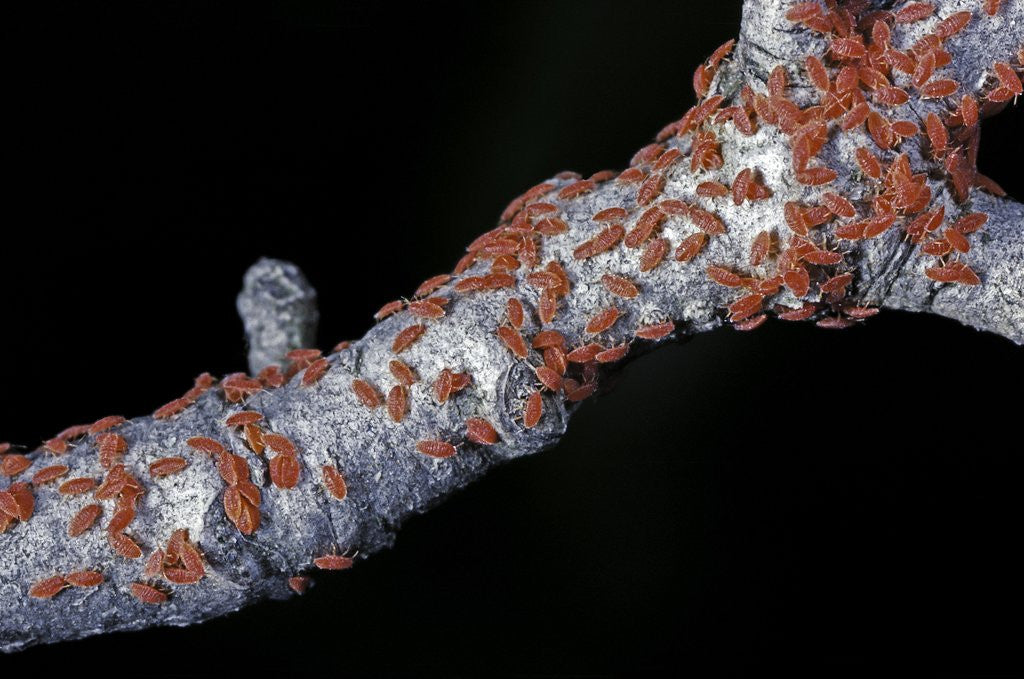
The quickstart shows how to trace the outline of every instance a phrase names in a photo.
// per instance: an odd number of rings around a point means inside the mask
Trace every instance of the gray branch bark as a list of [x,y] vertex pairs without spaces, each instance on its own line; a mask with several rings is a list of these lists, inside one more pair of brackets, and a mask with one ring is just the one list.
[[[507,298],[517,296],[528,310],[522,333],[528,339],[542,329],[559,330],[572,348],[597,340],[606,348],[631,342],[631,356],[677,338],[721,326],[737,291],[710,282],[704,270],[708,263],[731,267],[745,275],[770,276],[771,263],[752,269],[746,262],[755,234],[767,228],[789,238],[781,210],[786,200],[817,202],[823,190],[794,182],[787,137],[763,123],[754,137],[738,135],[731,125],[717,127],[725,165],[717,172],[694,175],[684,161],[667,170],[663,198],[678,198],[716,212],[728,233],[713,238],[694,262],[665,261],[649,272],[639,271],[640,250],[619,246],[594,258],[575,259],[572,252],[602,228],[589,219],[602,208],[623,207],[630,227],[645,208],[636,206],[637,185],[609,180],[577,198],[559,199],[556,192],[575,179],[552,179],[555,189],[543,199],[556,205],[568,232],[539,239],[539,268],[552,260],[561,263],[572,285],[553,322],[542,326],[537,318],[538,290],[525,282],[526,268],[516,271],[516,287],[459,294],[456,281],[490,271],[484,260],[433,293],[449,299],[444,318],[424,321],[404,310],[373,326],[363,338],[329,357],[330,369],[316,385],[303,386],[298,375],[279,388],[262,390],[242,405],[227,403],[221,387],[212,388],[174,418],[138,417],[112,429],[128,441],[123,463],[145,486],[136,517],[126,531],[143,547],[143,558],[128,559],[115,555],[104,534],[114,503],[104,500],[101,522],[77,538],[68,538],[67,523],[93,496],[60,494],[58,482],[32,487],[36,505],[30,520],[13,523],[0,537],[0,646],[10,652],[32,645],[157,625],[191,625],[266,598],[289,597],[288,577],[314,572],[313,558],[332,553],[354,555],[357,562],[392,544],[404,519],[426,510],[500,463],[546,449],[558,442],[576,405],[559,393],[544,391],[541,422],[529,429],[522,424],[523,401],[539,386],[533,368],[542,362],[538,352],[518,360],[494,333],[505,320]],[[933,258],[922,258],[896,227],[879,239],[846,244],[843,269],[855,272],[854,303],[935,313],[1024,343],[1024,207],[973,189],[965,207],[952,200],[944,174],[915,137],[902,143],[916,171],[927,171],[935,203],[946,205],[948,215],[980,210],[992,215],[984,230],[973,235],[967,260],[983,279],[980,286],[937,284],[922,274]],[[801,65],[805,54],[824,54],[828,41],[789,23],[783,16],[792,3],[781,0],[748,0],[736,53],[717,75],[711,88],[731,99],[745,82],[761,92],[770,69],[781,63],[790,71],[790,96],[806,107],[813,99]],[[254,372],[310,339],[316,316],[313,293],[297,270],[265,259],[249,277],[239,303],[251,343],[250,366]],[[940,18],[965,8],[977,13],[969,27],[946,43],[953,56],[952,76],[978,94],[987,68],[994,60],[1013,61],[1024,27],[1024,6],[1012,2],[995,18],[981,17],[973,0],[938,1]],[[186,447],[185,440],[196,435],[214,438],[245,458],[262,493],[259,530],[246,537],[225,516],[221,501],[225,487],[212,460]],[[285,490],[269,484],[268,457],[251,453],[236,430],[223,426],[226,416],[243,409],[261,412],[265,429],[285,435],[297,446],[301,469],[297,487]],[[416,322],[428,326],[421,338],[399,356],[420,375],[409,394],[409,410],[401,424],[361,404],[351,388],[355,379],[367,380],[383,395],[396,383],[388,367],[396,334]],[[172,586],[143,577],[145,557],[183,527],[202,551],[207,575],[197,584]],[[841,175],[828,189],[858,200],[868,198],[869,187],[857,177],[851,149],[872,144],[862,131],[832,136],[818,158]],[[66,477],[103,478],[93,434],[74,441],[59,459],[39,449],[28,454],[33,464],[11,481],[28,481],[39,468],[58,463],[72,468]],[[744,167],[756,168],[773,197],[744,205],[695,197],[696,183],[714,178],[727,183]],[[105,582],[94,588],[70,588],[47,600],[27,596],[30,585],[48,577],[89,568],[101,570]],[[473,375],[471,385],[440,405],[430,387],[444,368]],[[466,419],[488,419],[501,439],[495,446],[479,445],[466,440]],[[608,272],[634,279],[641,293],[634,299],[613,298],[600,282]],[[331,463],[345,475],[349,495],[339,502],[326,492],[320,469]],[[147,470],[154,458],[179,454],[189,462],[182,472],[154,480]],[[143,604],[128,593],[132,582],[158,584],[170,593],[166,603]],[[440,460],[416,452],[418,440],[443,439],[459,444],[456,455]],[[670,217],[660,231],[673,249],[696,229],[686,218]],[[583,329],[597,312],[613,304],[622,314],[614,325],[594,338]],[[894,41],[905,47],[934,26],[935,19],[894,28]],[[674,321],[674,333],[656,342],[634,338],[637,328],[667,321]],[[929,111],[944,111],[942,101],[913,101],[897,117],[921,121]],[[771,302],[794,308],[804,303],[783,290]],[[693,139],[688,135],[667,141],[687,156]]]

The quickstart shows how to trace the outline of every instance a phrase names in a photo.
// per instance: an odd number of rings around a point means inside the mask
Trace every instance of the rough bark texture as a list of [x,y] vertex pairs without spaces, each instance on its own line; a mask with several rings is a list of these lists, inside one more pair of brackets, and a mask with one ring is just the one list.
[[[863,130],[831,136],[816,161],[839,171],[839,180],[827,187],[808,187],[794,181],[788,137],[764,123],[753,136],[740,135],[731,124],[716,126],[725,164],[719,170],[694,175],[689,168],[692,134],[671,138],[665,143],[682,151],[683,160],[667,168],[662,200],[676,198],[714,212],[728,227],[691,262],[674,261],[671,252],[696,229],[689,219],[670,215],[657,234],[670,242],[669,256],[649,272],[638,269],[643,248],[616,247],[595,257],[577,259],[573,251],[604,228],[590,219],[603,208],[624,207],[628,231],[646,207],[637,205],[638,184],[609,180],[574,198],[557,197],[576,178],[556,178],[543,200],[556,206],[567,232],[538,238],[539,271],[550,261],[560,262],[572,284],[553,321],[542,326],[536,312],[540,289],[526,283],[527,266],[514,271],[515,287],[459,293],[456,281],[490,272],[490,262],[482,260],[431,294],[448,298],[444,318],[423,321],[404,310],[378,323],[361,339],[329,357],[330,368],[318,383],[304,387],[299,374],[280,388],[263,390],[240,405],[227,402],[217,386],[172,419],[136,418],[112,429],[128,441],[123,463],[145,486],[136,517],[126,530],[142,547],[142,559],[117,557],[105,536],[114,503],[104,500],[101,520],[80,537],[68,538],[67,523],[93,496],[60,494],[57,489],[64,478],[103,478],[94,434],[75,440],[58,460],[41,449],[28,454],[34,464],[11,480],[29,480],[36,470],[58,462],[72,468],[62,480],[32,488],[36,507],[29,521],[12,523],[0,537],[0,648],[10,652],[35,644],[158,625],[190,625],[263,599],[289,596],[288,577],[313,571],[313,558],[334,552],[364,558],[391,545],[403,520],[425,510],[496,465],[555,445],[576,405],[557,392],[543,391],[543,416],[533,429],[522,425],[524,400],[540,387],[533,368],[543,362],[537,351],[519,360],[494,333],[506,320],[506,300],[517,296],[527,309],[522,334],[528,340],[543,328],[561,331],[571,349],[595,340],[607,348],[631,342],[631,356],[683,335],[709,330],[726,322],[724,309],[744,293],[710,282],[705,270],[711,263],[764,279],[774,274],[771,259],[757,268],[747,264],[752,241],[765,228],[786,235],[782,206],[788,201],[817,202],[823,190],[837,191],[860,205],[871,189],[858,175],[852,149],[872,144]],[[991,216],[983,231],[971,235],[972,249],[965,259],[982,278],[981,286],[937,284],[922,273],[935,259],[922,256],[896,227],[877,239],[852,243],[823,237],[823,246],[838,246],[846,255],[840,270],[856,274],[848,303],[937,313],[1024,344],[1024,207],[973,189],[965,206],[952,199],[941,166],[931,161],[919,137],[902,142],[916,172],[927,171],[934,204],[946,205],[949,216],[982,210]],[[803,107],[815,101],[801,65],[806,54],[824,55],[829,40],[794,25],[783,17],[793,2],[752,0],[745,5],[741,37],[732,59],[721,67],[710,88],[732,100],[746,82],[760,93],[773,67],[783,63],[791,76],[787,95]],[[314,294],[295,267],[264,259],[249,273],[239,304],[252,348],[249,365],[254,372],[309,339],[316,320]],[[963,9],[976,12],[970,26],[945,43],[953,58],[951,76],[976,93],[987,87],[986,69],[994,60],[1013,62],[1024,25],[1024,6],[1009,2],[996,17],[983,16],[976,1],[948,0],[937,3],[939,18]],[[221,501],[225,486],[212,459],[185,446],[186,438],[210,436],[246,459],[262,492],[259,530],[246,537],[225,516]],[[264,429],[286,435],[297,447],[302,472],[297,487],[284,490],[269,484],[268,457],[253,454],[224,418],[242,409],[262,412]],[[418,322],[428,327],[422,337],[399,355],[420,377],[409,390],[409,408],[402,423],[393,422],[382,407],[366,408],[351,389],[354,379],[369,381],[383,397],[396,383],[388,366],[397,333]],[[183,527],[203,552],[207,574],[198,584],[173,587],[142,576],[145,558]],[[727,183],[744,167],[756,168],[773,197],[736,206],[730,199],[696,198],[696,184],[713,178]],[[33,582],[82,569],[100,569],[105,580],[98,588],[69,588],[47,600],[26,596]],[[444,368],[472,375],[472,384],[439,405],[431,386]],[[501,439],[495,446],[479,445],[466,440],[466,419],[474,416],[491,422]],[[601,284],[604,273],[633,279],[641,293],[634,300],[615,297]],[[147,468],[155,458],[178,454],[189,461],[183,472],[152,479]],[[330,463],[342,471],[349,489],[341,502],[325,492],[321,468]],[[128,594],[132,582],[160,584],[170,596],[160,605],[142,603]],[[457,455],[440,460],[416,452],[417,441],[437,438],[458,444]],[[929,111],[948,111],[942,100],[912,101],[891,117],[922,121]],[[894,43],[905,47],[935,26],[936,18],[893,28]],[[611,328],[592,336],[584,330],[590,318],[611,305],[622,313]],[[637,328],[674,321],[673,333],[656,341],[635,338]],[[771,302],[796,309],[804,303],[784,288]],[[569,375],[582,382],[580,365],[571,366]],[[814,271],[816,283],[837,271]]]

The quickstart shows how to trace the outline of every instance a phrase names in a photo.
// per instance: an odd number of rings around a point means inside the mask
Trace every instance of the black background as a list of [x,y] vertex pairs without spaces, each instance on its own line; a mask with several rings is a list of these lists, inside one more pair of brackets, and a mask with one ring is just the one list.
[[[944,672],[1004,672],[1019,668],[1021,412],[1024,353],[1009,342],[941,319],[886,313],[859,328],[838,333],[774,321],[752,334],[721,330],[639,359],[611,392],[581,409],[564,441],[554,450],[507,466],[404,528],[395,548],[338,577],[324,576],[306,597],[258,606],[202,626],[97,638],[0,658],[0,669],[98,669],[115,657],[125,673],[293,671],[307,673],[568,673],[915,668]],[[172,2],[51,6],[9,23],[3,43],[6,183],[0,314],[2,440],[36,442],[69,425],[113,413],[143,415],[186,389],[196,373],[244,370],[244,337],[233,307],[244,269],[261,254],[287,258],[301,265],[321,295],[321,347],[363,334],[378,306],[452,266],[471,237],[491,227],[509,198],[557,171],[614,169],[691,104],[690,73],[699,60],[738,31],[739,1],[723,2],[593,2],[427,3],[414,7],[354,2],[290,2],[230,8]],[[986,122],[981,167],[1020,199],[1020,108]]]

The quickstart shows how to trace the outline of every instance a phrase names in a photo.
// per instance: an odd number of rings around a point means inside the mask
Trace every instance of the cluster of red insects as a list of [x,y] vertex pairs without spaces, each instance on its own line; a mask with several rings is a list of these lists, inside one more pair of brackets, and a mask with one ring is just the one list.
[[[767,229],[754,236],[747,258],[752,269],[773,261],[774,276],[747,276],[715,263],[704,266],[710,281],[747,292],[728,306],[728,318],[740,331],[756,328],[766,320],[765,302],[784,288],[801,300],[817,285],[816,299],[796,308],[775,305],[778,318],[801,321],[831,309],[817,324],[841,329],[878,311],[848,302],[847,290],[855,281],[842,253],[815,241],[814,230],[835,220],[834,240],[851,242],[879,237],[897,224],[923,254],[939,258],[924,274],[938,282],[976,285],[981,280],[958,256],[971,250],[967,236],[985,226],[985,213],[964,213],[943,229],[945,206],[934,207],[926,172],[914,172],[908,154],[896,152],[902,142],[922,135],[932,158],[944,166],[953,197],[962,204],[973,186],[1001,195],[1000,187],[976,171],[979,118],[1023,92],[1016,67],[999,61],[992,66],[992,84],[981,103],[969,94],[957,95],[960,85],[940,73],[952,59],[942,45],[970,23],[972,12],[959,12],[938,20],[933,31],[904,51],[893,46],[892,27],[932,19],[934,5],[910,1],[893,11],[870,11],[867,0],[794,3],[786,18],[829,40],[824,57],[806,56],[805,75],[818,93],[818,104],[802,108],[786,97],[789,75],[781,65],[772,72],[762,93],[745,84],[729,106],[724,94],[709,95],[716,73],[735,45],[730,40],[696,69],[692,82],[700,102],[658,134],[655,142],[639,150],[624,173],[600,172],[588,178],[565,172],[517,197],[502,213],[499,225],[470,244],[453,272],[428,278],[409,299],[392,301],[375,314],[377,321],[402,312],[413,320],[394,334],[388,368],[395,382],[385,396],[370,381],[356,377],[349,385],[359,404],[373,412],[382,406],[392,421],[400,424],[409,410],[409,391],[421,378],[400,356],[445,316],[451,299],[433,294],[448,284],[455,295],[508,294],[493,335],[514,358],[528,363],[537,381],[522,403],[521,426],[535,428],[544,416],[544,392],[578,403],[595,392],[600,366],[624,359],[633,340],[662,340],[676,329],[669,319],[636,326],[629,341],[606,347],[596,339],[619,323],[624,310],[609,304],[586,320],[583,345],[573,347],[552,325],[573,284],[559,260],[540,261],[543,241],[570,231],[560,207],[610,181],[635,188],[636,208],[610,207],[591,215],[598,232],[572,251],[576,262],[599,257],[620,246],[637,251],[639,273],[654,271],[670,255],[671,245],[658,232],[669,219],[685,218],[697,228],[674,248],[673,259],[684,264],[698,258],[710,238],[726,233],[726,224],[713,212],[678,198],[662,198],[669,171],[686,159],[683,147],[668,142],[689,136],[689,172],[709,174],[695,188],[697,198],[731,200],[734,206],[773,197],[755,167],[742,168],[728,184],[710,175],[725,166],[719,131],[730,122],[743,136],[754,136],[762,125],[777,127],[789,140],[796,181],[810,187],[826,186],[839,178],[836,170],[814,162],[834,132],[851,135],[865,127],[875,149],[860,145],[854,159],[868,188],[867,198],[823,190],[818,206],[786,202],[781,219],[792,233],[786,240]],[[115,501],[106,539],[117,554],[128,559],[142,558],[142,548],[127,534],[145,485],[120,463],[128,442],[112,430],[126,421],[110,416],[90,425],[71,427],[43,444],[43,451],[60,457],[75,440],[90,436],[106,474],[101,483],[87,476],[63,481],[59,493]],[[285,371],[272,365],[253,378],[239,372],[217,382],[205,373],[186,394],[156,410],[155,419],[174,418],[217,385],[226,402],[238,405],[260,391],[277,388],[301,372],[300,385],[313,388],[332,367],[315,348],[291,351]],[[250,535],[259,529],[261,492],[245,459],[211,437],[188,438],[189,448],[214,458],[224,484],[223,511],[242,534]],[[144,603],[163,603],[169,597],[156,578],[177,585],[196,584],[206,573],[201,554],[184,530],[176,530],[164,549],[154,550],[143,568],[144,581],[130,583],[130,593]],[[295,488],[303,471],[295,445],[286,436],[261,428],[262,414],[242,409],[223,422],[256,457],[272,451],[267,466],[272,484],[280,490]],[[57,463],[37,470],[29,482],[19,481],[0,492],[0,532],[32,518],[35,488],[66,476],[70,467]],[[104,582],[101,573],[88,570],[43,579],[29,588],[30,597],[51,598],[67,586],[92,587]],[[922,131],[916,123],[886,116],[911,101],[911,89],[919,98],[949,102],[947,115],[927,114]],[[472,375],[445,367],[432,380],[433,401],[442,405],[472,384]],[[605,272],[600,282],[611,296],[626,303],[641,296],[642,284],[625,276]],[[465,420],[465,440],[484,446],[498,444],[499,434],[488,420],[476,416]],[[83,505],[67,528],[72,539],[88,531],[105,511],[100,503]],[[33,460],[0,443],[0,474],[13,478],[29,468]],[[149,463],[149,474],[156,480],[179,473],[190,464],[184,456],[166,456]],[[417,441],[415,451],[435,459],[455,456],[458,445],[440,438]],[[322,487],[338,502],[347,498],[346,481],[337,467],[322,467]],[[352,557],[328,553],[313,560],[318,569],[336,570],[351,567]],[[309,584],[308,576],[290,577],[288,585],[301,594]],[[532,312],[541,328],[527,338],[523,333]],[[991,16],[999,12],[999,0],[984,0],[982,9]],[[471,267],[486,262],[486,272],[465,276]]]

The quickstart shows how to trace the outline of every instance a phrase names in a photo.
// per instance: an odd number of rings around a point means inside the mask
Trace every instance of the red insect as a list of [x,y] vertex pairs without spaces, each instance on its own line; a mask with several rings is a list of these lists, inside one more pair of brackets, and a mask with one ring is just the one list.
[[829,49],[837,59],[855,60],[866,56],[866,50],[860,36],[856,38],[834,38],[830,44]]
[[[614,295],[628,299],[632,299],[638,297],[639,291],[635,285],[628,279],[624,277],[612,274],[603,274],[601,280],[605,288]],[[536,339],[534,345],[536,347]]]
[[793,309],[786,307],[778,306],[774,307],[779,319],[790,321],[800,321],[805,320],[816,313],[819,309],[818,305],[806,301],[800,308]]
[[238,426],[243,426],[249,424],[253,424],[262,420],[263,416],[262,414],[254,411],[240,411],[228,417],[225,421],[225,426],[231,427]]
[[541,322],[546,324],[551,322],[555,317],[557,310],[557,300],[556,293],[551,289],[547,289],[543,291],[538,300],[537,312]]
[[887,86],[880,87],[874,91],[873,98],[876,103],[890,107],[901,106],[909,101],[909,96],[906,91],[898,87]]
[[988,214],[977,212],[968,214],[954,222],[951,228],[962,234],[967,234],[972,233],[980,229],[988,220]]
[[734,322],[742,320],[760,311],[764,300],[764,296],[758,293],[751,293],[741,298],[729,306],[730,317]]
[[810,55],[805,58],[805,68],[812,83],[821,93],[827,93],[830,89],[830,82],[828,74],[823,64],[816,56]]
[[593,190],[596,184],[590,180],[579,180],[562,188],[557,195],[559,199],[566,200],[574,198]]
[[564,375],[568,367],[568,359],[563,349],[557,345],[552,347],[548,347],[543,350],[544,364],[559,375]]
[[587,363],[593,360],[597,353],[603,350],[604,347],[596,343],[592,342],[583,346],[577,348],[569,352],[566,357],[569,362],[578,363]]
[[467,438],[473,442],[482,445],[492,445],[498,442],[499,438],[497,433],[491,424],[486,420],[482,418],[468,418],[466,422]]
[[941,98],[949,96],[955,93],[959,86],[957,82],[951,79],[941,79],[929,82],[920,89],[920,96],[925,99],[932,98]]
[[586,259],[600,254],[609,250],[625,237],[625,228],[620,224],[613,224],[607,227],[593,238],[585,242],[575,249],[573,255],[575,259]]
[[448,274],[440,274],[427,279],[418,287],[414,293],[414,297],[425,297],[450,281],[452,277]]
[[293,443],[286,437],[277,433],[264,433],[264,442],[272,451],[283,454],[290,455],[295,455],[297,451]]
[[0,462],[0,475],[13,477],[21,473],[30,467],[33,462],[23,454],[6,454]]
[[498,337],[513,354],[519,358],[526,358],[528,354],[528,348],[525,341],[520,333],[516,330],[508,326],[501,326],[495,331]]
[[799,298],[804,296],[808,293],[810,284],[808,271],[802,267],[788,271],[784,275],[784,282],[786,286],[795,296]]
[[114,532],[107,532],[107,538],[108,544],[120,555],[129,559],[136,559],[142,557],[142,551],[138,544],[124,533]]
[[624,343],[617,346],[602,351],[596,354],[594,358],[598,363],[608,363],[615,362],[622,359],[628,352],[629,348],[629,343]]
[[736,206],[741,205],[746,197],[748,189],[752,181],[753,175],[751,168],[744,168],[738,173],[733,182],[732,187],[732,192],[733,202]]
[[539,422],[543,413],[543,401],[540,392],[534,391],[526,400],[523,412],[523,425],[527,428],[534,428]]
[[827,294],[842,291],[852,282],[853,276],[850,272],[832,277],[820,285],[821,291]]
[[557,371],[545,365],[535,367],[535,373],[537,377],[543,385],[543,386],[551,391],[556,392],[562,387],[562,381],[561,374]]
[[508,299],[506,306],[506,316],[511,324],[517,329],[521,329],[525,319],[525,312],[522,303],[518,299],[513,297]]
[[661,262],[667,254],[670,248],[668,240],[664,238],[658,238],[653,240],[648,244],[640,258],[639,267],[641,272],[648,272],[656,268]]
[[1002,0],[982,0],[983,10],[990,16],[994,16],[998,13]]
[[997,62],[993,64],[993,69],[1000,82],[1000,88],[1009,90],[1015,96],[1021,95],[1024,90],[1021,80],[1012,67],[1005,63],[1001,62]]
[[972,13],[967,11],[962,11],[951,15],[939,22],[934,31],[934,34],[941,39],[944,40],[956,34],[966,27],[972,17]]
[[715,215],[698,207],[693,207],[689,212],[689,217],[700,230],[709,235],[720,235],[725,233],[726,229],[722,221]]
[[165,476],[177,473],[186,468],[187,464],[185,459],[177,456],[160,458],[149,465],[149,471],[152,476],[157,477]]
[[827,192],[822,195],[822,201],[832,214],[842,218],[852,218],[856,216],[856,211],[853,205],[845,198],[835,193]]
[[264,432],[255,424],[246,424],[243,428],[243,434],[246,444],[252,451],[258,455],[262,455],[264,449],[266,445]]
[[99,586],[104,580],[103,575],[97,571],[89,570],[84,570],[71,573],[64,576],[66,583],[72,586],[86,588]]
[[208,437],[196,436],[198,437],[192,437],[186,440],[186,444],[190,447],[198,451],[206,454],[212,456],[216,455],[225,450],[225,447],[217,441]]
[[861,147],[856,150],[856,158],[858,165],[864,174],[874,179],[880,179],[882,172],[881,164],[875,155],[865,148]]
[[709,265],[706,269],[707,276],[714,282],[725,287],[739,287],[742,283],[742,278],[738,275],[722,267],[714,265]]
[[803,184],[814,186],[822,185],[830,183],[838,177],[838,173],[836,171],[826,167],[814,167],[796,173],[796,177],[797,181]]
[[389,392],[386,401],[387,410],[389,415],[394,422],[401,422],[407,409],[407,396],[406,387],[402,385],[395,385]]
[[446,315],[443,307],[428,299],[410,302],[407,306],[409,312],[418,317],[430,319],[439,319]]
[[351,389],[362,404],[369,409],[375,409],[381,405],[381,399],[376,389],[370,383],[365,380],[359,379],[354,379],[351,385]]
[[682,241],[675,251],[675,259],[678,261],[689,261],[695,257],[700,252],[707,240],[707,236],[702,231],[689,236]]
[[164,592],[157,588],[140,582],[132,582],[129,587],[130,594],[142,603],[156,605],[164,603],[168,600],[168,595]]
[[300,466],[297,456],[288,454],[278,454],[269,462],[269,469],[271,480],[276,487],[286,489],[294,488],[298,482],[300,474]]
[[628,216],[628,212],[624,208],[618,207],[610,207],[602,210],[594,214],[591,218],[592,221],[601,222],[609,221],[610,222],[619,222],[623,220]]
[[439,440],[422,440],[417,442],[416,449],[419,453],[436,458],[447,458],[455,455],[457,451],[454,445],[445,441]]
[[716,181],[706,181],[698,184],[695,191],[698,196],[709,197],[711,198],[728,196],[731,190],[725,185]]
[[417,381],[417,377],[413,370],[406,364],[400,360],[396,359],[392,359],[389,363],[389,369],[391,373],[399,383],[405,386],[410,386]]
[[757,315],[742,321],[734,322],[733,328],[738,331],[750,331],[759,327],[767,320],[767,316],[764,314],[759,314]]
[[32,481],[33,485],[39,486],[50,482],[68,473],[69,467],[65,465],[52,465],[38,470],[33,476]]
[[894,18],[897,23],[910,23],[922,20],[932,15],[935,9],[933,4],[925,2],[912,2],[906,4],[894,13]]
[[59,492],[66,495],[81,494],[91,491],[96,485],[96,479],[85,477],[78,477],[64,482],[59,488]]
[[96,440],[99,456],[99,460],[102,467],[106,469],[110,469],[124,453],[127,449],[127,442],[120,434],[104,433],[98,436]]
[[354,562],[352,558],[335,554],[331,554],[315,558],[313,562],[316,567],[323,570],[344,570],[350,568]]
[[62,575],[57,575],[39,581],[35,583],[29,588],[28,595],[31,597],[41,599],[50,599],[64,589],[68,585]]
[[653,340],[658,340],[663,338],[670,334],[674,331],[676,325],[671,321],[666,321],[661,323],[643,326],[636,330],[635,336],[642,339]]
[[307,576],[293,576],[288,579],[288,587],[298,594],[303,595],[307,590],[312,579]]
[[96,422],[89,426],[88,431],[89,434],[97,434],[126,422],[125,418],[121,416],[107,416],[96,421]]
[[318,382],[328,370],[330,368],[330,364],[327,358],[319,358],[311,363],[305,370],[301,379],[301,384],[306,387],[311,386]]
[[637,192],[636,201],[639,206],[647,205],[654,201],[663,191],[665,183],[665,177],[661,174],[652,174],[642,183]]
[[750,254],[750,262],[752,266],[759,266],[764,260],[770,252],[772,243],[772,237],[770,232],[766,231],[761,231],[756,236],[752,244]]
[[425,325],[417,324],[408,327],[399,332],[394,339],[392,346],[392,353],[399,354],[407,349],[422,336],[427,329]]
[[340,501],[345,499],[347,495],[347,485],[341,472],[333,465],[324,465],[322,468],[324,484],[331,496]]
[[438,402],[442,404],[447,401],[452,391],[452,374],[450,370],[445,367],[440,373],[433,385],[433,391]]
[[545,330],[537,333],[534,337],[532,342],[532,346],[537,349],[542,349],[555,346],[560,347],[565,346],[566,341],[563,335],[557,331],[551,330]]
[[102,513],[102,507],[98,504],[90,504],[82,508],[71,520],[68,527],[68,535],[71,537],[76,537],[82,534],[92,526]]
[[822,14],[822,6],[817,2],[803,2],[796,4],[787,11],[785,15],[786,19],[792,22],[802,22]]

